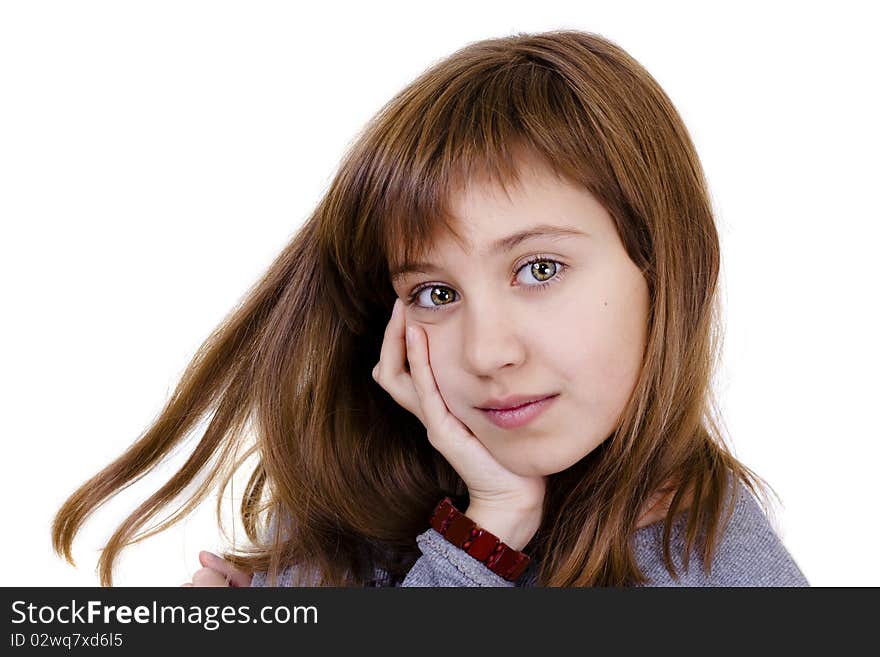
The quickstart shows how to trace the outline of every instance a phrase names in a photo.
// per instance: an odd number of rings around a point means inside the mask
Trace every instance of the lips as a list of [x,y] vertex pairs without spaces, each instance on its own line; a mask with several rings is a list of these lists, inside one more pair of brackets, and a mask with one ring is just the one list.
[[480,409],[483,414],[490,422],[503,429],[514,429],[522,427],[539,417],[548,407],[552,406],[558,397],[558,393],[548,397],[502,410]]
[[514,395],[499,399],[494,398],[487,400],[476,408],[487,411],[492,410],[500,411],[513,410],[522,406],[554,396],[559,393],[549,393],[547,394],[525,395]]

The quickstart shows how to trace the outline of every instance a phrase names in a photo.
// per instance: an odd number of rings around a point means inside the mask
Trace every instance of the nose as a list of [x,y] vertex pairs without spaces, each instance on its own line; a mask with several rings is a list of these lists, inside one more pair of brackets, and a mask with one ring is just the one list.
[[501,368],[519,365],[525,357],[526,347],[522,339],[522,331],[536,330],[533,317],[530,322],[523,322],[525,318],[517,317],[515,311],[503,308],[501,303],[492,303],[464,309],[464,327],[462,343],[464,366],[476,376],[491,377]]

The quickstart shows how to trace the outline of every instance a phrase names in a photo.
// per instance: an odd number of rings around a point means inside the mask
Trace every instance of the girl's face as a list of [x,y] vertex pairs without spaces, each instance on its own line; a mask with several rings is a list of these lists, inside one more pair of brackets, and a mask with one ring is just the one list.
[[[433,245],[418,270],[405,272],[392,282],[399,297],[412,304],[406,306],[406,323],[420,325],[427,334],[431,366],[440,393],[450,412],[463,422],[505,468],[524,476],[550,475],[572,466],[610,436],[637,380],[644,354],[649,306],[647,282],[625,252],[610,215],[586,189],[559,180],[537,162],[524,160],[520,187],[510,189],[509,199],[499,187],[473,184],[451,200],[458,231],[469,242],[464,250],[447,234]],[[498,427],[482,409],[517,394],[534,398],[557,395],[541,413],[524,425],[511,428]],[[536,236],[501,241],[524,231],[534,231]]]

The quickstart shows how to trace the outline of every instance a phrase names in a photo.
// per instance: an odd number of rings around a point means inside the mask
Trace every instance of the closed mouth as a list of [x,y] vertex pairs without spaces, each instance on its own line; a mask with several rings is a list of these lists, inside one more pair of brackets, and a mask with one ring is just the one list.
[[547,396],[531,400],[531,401],[524,402],[518,405],[508,407],[492,408],[482,408],[479,410],[490,411],[496,411],[500,412],[507,411],[512,411],[522,407],[548,399],[554,397],[558,395],[558,392]]

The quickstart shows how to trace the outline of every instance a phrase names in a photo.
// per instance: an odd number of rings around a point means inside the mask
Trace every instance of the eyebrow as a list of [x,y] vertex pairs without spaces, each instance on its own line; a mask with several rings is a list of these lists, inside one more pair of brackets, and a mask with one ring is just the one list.
[[[525,241],[539,238],[562,239],[583,236],[588,236],[588,233],[575,229],[542,224],[512,234],[508,236],[497,239],[489,245],[488,253],[495,253],[508,251]],[[391,270],[391,280],[394,281],[410,273],[427,273],[438,268],[431,263],[423,262],[405,262]]]

